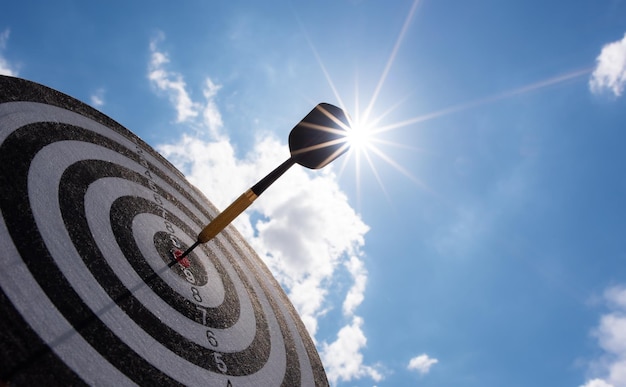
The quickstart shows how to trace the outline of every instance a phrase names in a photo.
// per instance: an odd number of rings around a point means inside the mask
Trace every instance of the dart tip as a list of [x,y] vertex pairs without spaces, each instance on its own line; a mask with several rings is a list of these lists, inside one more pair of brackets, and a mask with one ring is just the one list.
[[185,251],[183,253],[180,249],[175,249],[171,250],[171,255],[172,253],[173,261],[167,266],[171,267],[178,263],[185,268],[189,268],[191,266],[191,262],[187,257],[192,250],[200,244],[199,240],[192,245]]
[[176,258],[179,260],[184,259],[187,255],[191,253],[191,251],[201,243],[198,241],[197,241],[193,244],[178,257]]
[[172,263],[170,263],[170,267],[176,264],[177,263],[184,267],[185,268],[189,268],[191,264],[191,263],[187,257],[183,256],[183,251],[176,249],[175,249],[171,251],[171,253],[174,259]]

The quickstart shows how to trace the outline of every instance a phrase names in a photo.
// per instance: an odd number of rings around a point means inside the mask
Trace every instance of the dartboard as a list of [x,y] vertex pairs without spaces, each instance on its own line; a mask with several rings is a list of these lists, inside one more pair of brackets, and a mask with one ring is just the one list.
[[21,385],[132,385],[285,386],[328,384],[319,356],[296,311],[265,265],[231,225],[210,242],[195,249],[184,262],[175,260],[175,252],[184,250],[195,241],[198,231],[218,214],[216,209],[182,174],[138,137],[107,116],[73,98],[33,82],[1,76],[0,89],[0,384]]

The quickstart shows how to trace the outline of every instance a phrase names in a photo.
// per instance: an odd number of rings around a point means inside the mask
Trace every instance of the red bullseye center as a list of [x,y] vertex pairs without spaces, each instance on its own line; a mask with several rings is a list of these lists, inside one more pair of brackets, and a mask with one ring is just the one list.
[[172,252],[174,259],[185,268],[189,268],[191,264],[188,258],[186,257],[181,258],[183,251],[176,249],[175,248]]

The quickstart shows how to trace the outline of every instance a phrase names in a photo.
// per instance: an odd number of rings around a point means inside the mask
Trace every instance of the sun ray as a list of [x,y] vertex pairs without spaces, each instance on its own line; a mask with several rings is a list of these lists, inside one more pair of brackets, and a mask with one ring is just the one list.
[[[315,145],[299,149],[293,151],[291,155],[297,155],[324,148],[343,143],[344,145],[337,149],[342,151],[346,149],[349,145],[345,138],[341,138],[333,140],[327,141],[320,144]],[[332,154],[334,155],[337,153],[335,152]]]
[[372,160],[369,154],[370,153],[364,152],[364,156],[366,159],[370,168],[371,169],[374,176],[382,190],[386,198],[389,203],[392,203],[391,198],[387,190],[385,185],[382,180],[379,173]]
[[344,130],[347,131],[351,129],[352,124],[350,116],[348,114],[346,117],[348,120],[349,124],[347,125],[341,121],[338,117],[335,116],[324,108],[318,105],[317,109],[319,110],[325,115],[329,118],[338,126]]
[[341,181],[345,178],[346,168],[354,166],[355,176],[355,188],[356,208],[360,210],[360,187],[358,175],[359,173],[359,167],[356,159],[358,154],[351,149],[350,148],[340,164],[339,168],[336,174],[338,180]]
[[377,127],[373,134],[376,134],[396,129],[421,122],[427,121],[439,117],[491,103],[507,98],[537,90],[571,80],[588,74],[594,69],[586,68],[560,75],[509,91],[490,96],[461,104],[456,105],[436,111],[384,126]]
[[342,177],[349,163],[353,156],[354,151],[353,153],[351,150],[348,150],[346,157],[342,159],[341,165],[337,173],[340,178]]
[[357,120],[359,116],[360,118],[360,98],[359,100],[360,95],[359,91],[359,87],[358,72],[355,76],[355,94],[354,99],[355,97],[354,110],[354,116]]
[[344,128],[345,129],[341,130],[323,125],[316,124],[308,122],[301,122],[299,125],[303,127],[307,127],[308,128],[326,132],[339,135],[345,135],[346,131],[352,130],[349,127],[342,123],[341,124]]
[[360,152],[355,152],[355,179],[356,187],[357,205],[359,209],[361,206],[361,156]]
[[329,74],[318,53],[305,31],[305,37],[309,46],[313,53],[323,73],[325,78],[329,85],[340,107],[344,108],[345,106],[337,89]]
[[368,121],[369,122],[369,126],[373,128],[377,126],[383,119],[389,115],[408,100],[409,96],[407,95],[394,104],[381,114],[377,116],[377,117],[373,119]]
[[426,150],[422,148],[417,147],[405,144],[382,139],[380,138],[372,137],[370,141],[372,142],[372,143],[385,145],[401,149],[405,149],[410,150],[416,152],[426,152]]
[[375,146],[370,146],[372,147],[367,148],[376,154],[383,160],[393,167],[412,181],[421,188],[427,191],[432,193],[432,190],[424,183],[412,174],[409,171],[399,164],[389,156]]
[[385,82],[389,72],[394,62],[405,35],[411,23],[414,14],[420,1],[418,0],[414,0],[410,10],[405,20],[402,28],[389,57],[370,101],[363,115],[363,121],[367,121]]
[[329,163],[329,162],[333,160],[345,151],[350,146],[346,143],[343,144],[343,145],[325,159],[320,165],[325,165]]

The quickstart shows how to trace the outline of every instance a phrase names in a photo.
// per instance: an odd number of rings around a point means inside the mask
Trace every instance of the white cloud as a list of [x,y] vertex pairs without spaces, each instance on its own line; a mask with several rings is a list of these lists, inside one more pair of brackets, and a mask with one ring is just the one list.
[[6,47],[10,33],[10,29],[5,29],[0,35],[0,75],[17,76],[18,72],[16,68],[12,65],[3,57],[2,52]]
[[173,104],[177,112],[177,122],[185,122],[197,117],[201,108],[199,104],[193,102],[186,89],[186,85],[181,74],[167,70],[166,66],[169,62],[168,54],[160,51],[158,47],[159,42],[164,39],[164,35],[160,34],[159,36],[151,41],[150,46],[151,58],[148,67],[148,78],[157,89],[166,93]]
[[367,279],[367,273],[363,261],[354,256],[352,256],[349,261],[345,263],[348,270],[351,274],[354,280],[353,285],[347,294],[343,304],[343,311],[344,315],[349,316],[353,315],[357,307],[361,304],[364,299],[364,295]]
[[626,84],[626,33],[623,39],[605,45],[602,49],[600,55],[596,58],[597,65],[591,76],[589,84],[590,88],[593,93],[599,93],[605,91],[610,91],[616,96],[621,96]]
[[[331,166],[312,173],[296,165],[282,177],[242,215],[235,220],[234,224],[265,262],[279,282],[283,285],[315,343],[319,319],[333,306],[329,296],[328,287],[337,273],[344,267],[350,273],[353,282],[343,301],[343,313],[349,323],[339,330],[334,341],[321,340],[320,353],[330,380],[351,380],[368,376],[378,382],[383,377],[377,366],[365,365],[362,353],[367,341],[362,329],[363,319],[355,314],[356,309],[364,300],[367,272],[361,259],[364,236],[369,229],[350,205],[346,196],[341,190]],[[169,62],[167,53],[158,50],[157,44],[163,35],[149,44],[152,53],[148,77],[158,90],[166,92],[178,114],[178,121],[209,129],[209,136],[199,133],[183,135],[179,140],[157,146],[158,150],[184,173],[189,181],[202,191],[219,208],[224,208],[241,193],[289,157],[288,145],[270,135],[265,135],[256,139],[253,149],[244,157],[238,158],[228,136],[218,133],[223,124],[215,99],[220,87],[207,78],[204,85],[204,103],[194,102],[187,91],[181,74],[165,70],[164,65]],[[260,216],[253,222],[252,211]]]
[[599,324],[594,330],[592,334],[597,340],[599,345],[603,352],[601,357],[593,361],[590,365],[594,378],[580,387],[611,387],[626,386],[626,286],[616,286],[610,288],[605,291],[604,296],[606,303],[609,308],[609,312],[601,316]]
[[210,141],[203,141],[192,135],[185,134],[178,141],[158,146],[158,150],[184,173],[189,181],[207,195],[218,208],[225,208],[230,202],[234,198],[249,185],[253,171],[246,171],[246,166],[236,158],[234,149],[228,139],[217,139]]
[[599,379],[595,379],[591,380],[581,387],[616,387],[611,384],[610,384],[603,380]]
[[605,291],[605,298],[611,307],[625,311],[626,311],[626,287],[615,286],[610,288]]
[[104,93],[105,93],[104,89],[100,88],[101,89],[96,90],[90,97],[91,104],[95,107],[100,107],[104,106],[105,103],[104,98]]
[[380,381],[384,378],[380,365],[365,365],[362,352],[368,342],[361,328],[363,322],[362,318],[354,314],[356,309],[364,299],[365,287],[367,280],[367,272],[362,260],[355,256],[351,256],[344,264],[354,281],[343,302],[343,315],[352,321],[340,329],[335,340],[330,343],[322,342],[320,354],[330,381],[335,385],[339,380],[349,381],[367,376],[375,381]]
[[330,344],[322,344],[321,356],[326,368],[328,378],[332,384],[336,384],[339,380],[348,381],[366,376],[370,377],[375,381],[383,380],[383,376],[377,367],[364,365],[361,350],[366,344],[367,340],[361,328],[363,321],[360,317],[355,316],[350,324],[343,327],[338,333],[337,340]]
[[203,92],[206,102],[202,110],[202,116],[206,125],[213,135],[217,135],[219,130],[223,124],[221,115],[214,100],[214,98],[221,87],[221,85],[216,85],[211,79],[207,78],[205,82],[205,87]]
[[420,374],[423,375],[427,374],[430,370],[432,366],[438,363],[438,359],[431,358],[426,354],[422,354],[415,357],[410,360],[406,369],[416,371]]

